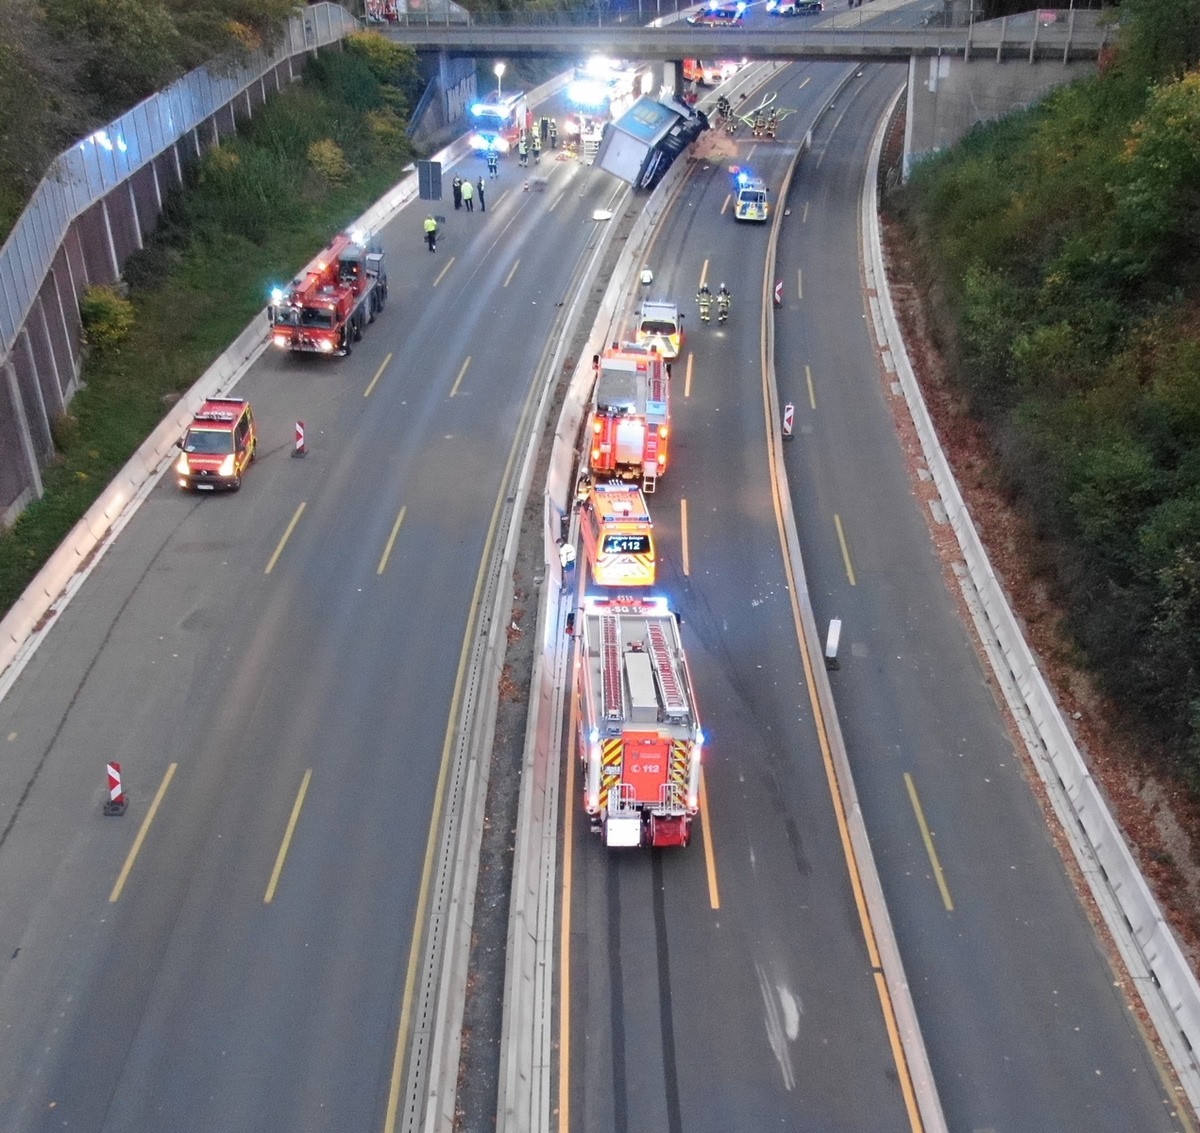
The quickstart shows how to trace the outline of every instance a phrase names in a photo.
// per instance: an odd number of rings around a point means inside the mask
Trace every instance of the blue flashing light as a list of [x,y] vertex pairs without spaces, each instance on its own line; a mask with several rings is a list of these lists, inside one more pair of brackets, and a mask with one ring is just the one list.
[[576,79],[569,84],[566,91],[568,100],[576,105],[591,108],[603,106],[609,99],[611,91],[607,84],[597,79]]
[[281,287],[271,287],[270,296],[272,303],[277,305],[282,303],[285,297],[285,293]]
[[744,171],[738,173],[736,179],[739,187],[745,186],[749,180],[749,176]]

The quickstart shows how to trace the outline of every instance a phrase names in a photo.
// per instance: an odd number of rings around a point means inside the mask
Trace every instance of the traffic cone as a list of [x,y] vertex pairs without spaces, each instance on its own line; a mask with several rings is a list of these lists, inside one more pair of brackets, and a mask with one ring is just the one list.
[[295,423],[295,446],[293,452],[293,457],[303,457],[307,455],[305,435],[305,427],[303,422],[299,421]]
[[528,177],[524,183],[523,191],[529,191],[529,182]]

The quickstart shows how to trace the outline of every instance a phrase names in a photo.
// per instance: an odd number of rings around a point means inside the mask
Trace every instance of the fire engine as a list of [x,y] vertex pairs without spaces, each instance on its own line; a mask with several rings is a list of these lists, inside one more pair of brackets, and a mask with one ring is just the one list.
[[285,350],[343,356],[350,354],[353,342],[361,339],[364,327],[382,310],[387,297],[387,277],[383,250],[377,243],[358,233],[345,233],[338,236],[287,288],[273,290],[268,315],[272,327],[271,336],[274,346]]
[[608,847],[687,846],[698,805],[703,738],[676,620],[663,597],[584,598],[575,685],[579,702],[579,750],[583,766],[585,811]]
[[613,343],[612,347],[592,359],[597,376],[590,432],[589,471],[597,482],[609,479],[641,480],[642,490],[648,494],[654,491],[657,478],[667,467],[669,422],[669,367],[654,347]]

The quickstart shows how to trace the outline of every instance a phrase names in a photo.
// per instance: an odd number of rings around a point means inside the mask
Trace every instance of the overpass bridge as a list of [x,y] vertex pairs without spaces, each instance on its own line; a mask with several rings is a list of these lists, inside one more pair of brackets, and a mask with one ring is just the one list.
[[469,22],[453,23],[448,8],[445,23],[431,17],[428,9],[381,28],[388,37],[420,50],[470,56],[569,56],[581,58],[596,53],[630,59],[671,61],[686,58],[744,58],[752,60],[808,60],[874,62],[953,57],[963,61],[1051,61],[1059,64],[1094,63],[1115,33],[1098,22],[1096,10],[1031,12],[959,28],[880,27],[867,21],[856,27],[806,24],[800,19],[776,21],[772,27],[694,28],[681,21],[645,27],[614,21],[607,25],[593,13],[579,12],[578,23],[557,12],[554,19],[536,24],[523,12],[521,24],[498,18],[498,14],[468,16]]

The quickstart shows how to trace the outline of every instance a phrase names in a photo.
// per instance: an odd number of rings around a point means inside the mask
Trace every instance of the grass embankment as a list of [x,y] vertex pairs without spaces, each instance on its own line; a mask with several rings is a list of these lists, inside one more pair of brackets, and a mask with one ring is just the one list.
[[1134,727],[1194,785],[1200,784],[1200,188],[1200,71],[1200,9],[1170,0],[1130,0],[1122,9],[1123,47],[1099,77],[1057,91],[1038,108],[973,132],[955,151],[920,166],[905,189],[891,201],[922,249],[937,324],[972,412],[985,424],[1003,482],[1038,534],[1039,546],[1029,548],[1063,607],[1079,653]]
[[309,62],[302,83],[270,100],[237,135],[209,153],[189,171],[186,185],[172,194],[157,232],[124,271],[134,320],[126,337],[116,345],[94,346],[83,370],[84,387],[55,426],[56,459],[43,473],[46,491],[0,539],[0,614],[8,610],[66,534],[164,416],[168,403],[188,389],[266,303],[269,283],[290,279],[317,251],[396,182],[413,156],[405,134],[407,116],[421,89],[413,53],[376,35],[361,35]]

